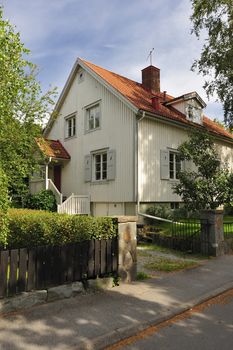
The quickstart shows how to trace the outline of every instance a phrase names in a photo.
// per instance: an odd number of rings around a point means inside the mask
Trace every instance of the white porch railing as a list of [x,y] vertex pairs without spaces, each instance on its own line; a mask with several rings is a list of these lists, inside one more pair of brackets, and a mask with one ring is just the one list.
[[65,200],[62,204],[58,205],[58,213],[76,214],[89,215],[90,215],[90,196],[86,195],[75,195],[73,194]]
[[51,190],[54,194],[56,198],[56,199],[58,205],[62,204],[63,199],[63,195],[62,194],[57,188],[51,179],[47,179],[46,189]]

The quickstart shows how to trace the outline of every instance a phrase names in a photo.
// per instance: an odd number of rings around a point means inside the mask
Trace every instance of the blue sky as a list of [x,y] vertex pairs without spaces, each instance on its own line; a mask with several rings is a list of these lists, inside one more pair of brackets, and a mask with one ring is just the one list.
[[153,57],[153,64],[161,69],[161,88],[175,97],[195,89],[207,103],[206,114],[211,117],[221,120],[223,115],[221,105],[215,102],[215,97],[208,101],[203,89],[204,79],[196,74],[190,71],[193,60],[199,56],[202,42],[198,41],[194,35],[191,36],[191,23],[189,19],[191,12],[191,0],[0,0],[0,4],[4,6],[4,17],[16,26],[26,47],[31,50],[30,60],[39,66],[39,79],[44,90],[48,89],[49,85],[56,86],[61,90],[75,61],[76,57],[81,57],[105,68],[140,82],[141,78],[141,70],[150,64],[147,57],[151,48],[155,47],[155,53]]

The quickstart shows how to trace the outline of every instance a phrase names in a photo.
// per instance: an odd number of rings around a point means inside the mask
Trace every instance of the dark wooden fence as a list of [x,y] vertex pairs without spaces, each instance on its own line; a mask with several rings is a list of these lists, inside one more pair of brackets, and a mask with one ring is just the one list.
[[106,240],[94,240],[60,246],[43,246],[32,249],[22,248],[24,249],[5,250],[0,252],[0,298],[14,295],[25,291],[29,291],[37,289],[41,289],[66,283],[85,280],[103,276],[110,274],[116,274],[118,269],[118,238]]

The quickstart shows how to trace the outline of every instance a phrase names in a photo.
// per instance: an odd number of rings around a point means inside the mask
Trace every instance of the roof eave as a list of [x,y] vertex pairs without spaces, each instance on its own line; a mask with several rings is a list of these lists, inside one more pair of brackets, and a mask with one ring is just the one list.
[[84,69],[91,75],[100,83],[104,86],[114,95],[118,98],[130,108],[134,113],[138,113],[138,108],[125,97],[116,89],[98,74],[96,73],[89,67],[80,59],[78,58],[79,65]]
[[233,145],[233,139],[230,137],[223,135],[221,135],[216,132],[212,131],[208,129],[204,126],[199,124],[195,125],[192,123],[184,123],[181,121],[170,119],[168,119],[168,117],[163,116],[156,113],[149,112],[145,110],[140,110],[139,113],[145,112],[146,117],[159,120],[167,124],[174,125],[176,125],[184,129],[193,128],[197,128],[206,130],[216,138],[221,141],[224,141]]
[[54,108],[54,110],[47,124],[43,133],[45,137],[50,130],[55,119],[54,116],[55,113],[59,113],[59,111],[69,90],[72,83],[75,77],[76,72],[79,66],[80,67],[81,67],[85,70],[99,82],[109,90],[124,103],[135,113],[139,112],[138,111],[138,108],[133,104],[119,92],[110,84],[108,83],[90,68],[79,58],[77,58],[74,65],[73,66],[71,71],[62,91]]

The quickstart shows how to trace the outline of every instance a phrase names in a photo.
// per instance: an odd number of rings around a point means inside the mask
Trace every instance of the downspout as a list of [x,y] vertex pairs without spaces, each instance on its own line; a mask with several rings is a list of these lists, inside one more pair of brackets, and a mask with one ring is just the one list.
[[139,124],[145,117],[145,111],[142,111],[142,112],[141,116],[137,119],[136,120],[136,130],[135,134],[136,138],[135,146],[135,174],[136,179],[135,190],[137,206],[136,207],[136,215],[140,214],[139,213],[140,198],[139,181]]
[[50,156],[48,159],[48,161],[45,165],[45,187],[47,191],[48,189],[48,166],[50,163],[52,159]]

